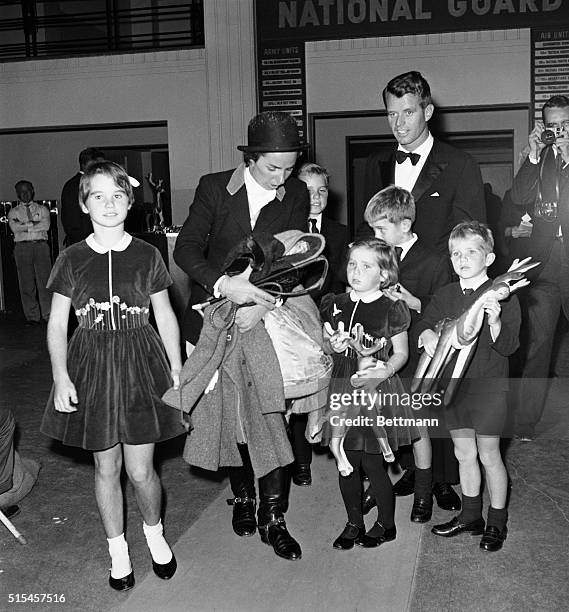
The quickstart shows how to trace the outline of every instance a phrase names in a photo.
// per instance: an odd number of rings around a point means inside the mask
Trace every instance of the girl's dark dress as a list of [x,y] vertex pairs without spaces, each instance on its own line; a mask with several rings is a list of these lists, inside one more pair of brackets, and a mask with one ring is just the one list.
[[[321,314],[324,322],[329,322],[334,329],[338,329],[339,322],[343,322],[345,331],[353,332],[356,323],[361,323],[365,334],[363,344],[371,347],[374,339],[386,339],[382,349],[373,356],[380,360],[386,362],[392,352],[392,337],[408,329],[410,324],[410,314],[407,305],[401,300],[395,302],[383,295],[371,302],[355,301],[352,292],[338,295],[327,294],[321,301]],[[404,388],[398,376],[394,375],[383,381],[376,390],[384,400],[380,411],[377,405],[371,410],[361,406],[342,407],[340,412],[329,410],[327,416],[340,413],[350,417],[361,415],[373,417],[375,423],[379,413],[387,419],[395,417],[414,418],[413,412],[406,400],[407,396]],[[329,398],[334,394],[351,394],[355,389],[350,382],[350,378],[357,370],[357,354],[349,347],[345,353],[333,354],[334,366],[329,391]],[[381,453],[374,428],[368,426],[352,426],[347,431],[343,446],[347,450],[362,450],[368,453]],[[390,447],[394,452],[399,446],[408,445],[421,436],[418,427],[402,425],[392,426],[384,425]],[[332,437],[342,436],[345,432],[341,427],[332,427],[327,417],[323,433],[323,442],[329,442]]]
[[159,252],[152,246],[127,234],[124,239],[110,251],[103,250],[91,237],[64,250],[57,259],[48,282],[49,289],[71,299],[79,324],[69,343],[67,361],[69,375],[76,388],[78,396],[77,412],[63,413],[55,411],[52,389],[40,428],[43,433],[68,445],[96,451],[110,448],[118,443],[141,444],[162,441],[184,433],[177,412],[162,402],[161,396],[172,384],[170,369],[160,337],[149,323],[150,296],[168,288],[172,282]]

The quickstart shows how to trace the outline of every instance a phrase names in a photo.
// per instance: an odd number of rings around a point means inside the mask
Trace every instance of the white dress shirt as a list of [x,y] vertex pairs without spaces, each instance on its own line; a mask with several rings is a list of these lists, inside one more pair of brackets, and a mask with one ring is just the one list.
[[250,217],[251,228],[254,229],[258,217],[262,208],[275,199],[276,195],[276,190],[268,190],[262,187],[254,178],[250,172],[249,167],[246,167],[244,171],[244,180],[247,193]]
[[[419,161],[414,167],[408,157],[402,164],[395,163],[395,185],[411,192],[433,146],[434,142],[433,136],[429,133],[427,140],[412,152],[420,155]],[[401,144],[397,149],[408,152]]]

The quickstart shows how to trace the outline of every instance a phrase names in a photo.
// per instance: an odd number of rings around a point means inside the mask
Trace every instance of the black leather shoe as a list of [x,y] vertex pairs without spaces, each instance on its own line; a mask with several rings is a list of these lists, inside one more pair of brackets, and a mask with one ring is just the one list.
[[415,499],[412,508],[410,518],[411,522],[422,523],[428,522],[432,516],[432,497],[428,498],[419,498]]
[[495,552],[501,549],[507,536],[507,529],[506,525],[502,530],[494,526],[487,526],[480,543],[480,548],[489,552]]
[[379,522],[375,522],[379,525],[384,529],[382,535],[378,536],[373,536],[366,534],[361,538],[356,541],[356,544],[364,548],[372,548],[377,547],[386,542],[392,541],[396,539],[396,528],[394,525],[392,528],[386,529]]
[[311,486],[312,484],[311,468],[310,464],[295,464],[293,468],[292,480],[295,485],[300,486]]
[[367,515],[376,505],[376,500],[374,496],[371,491],[371,487],[368,487],[364,494],[362,502],[362,509],[363,515]]
[[118,591],[125,591],[130,589],[134,587],[135,581],[134,577],[134,573],[132,570],[130,574],[122,578],[113,578],[109,573],[109,585],[114,589]]
[[353,548],[356,541],[362,539],[365,535],[365,526],[359,527],[348,521],[343,531],[337,539],[333,543],[333,548],[341,550],[348,550]]
[[393,487],[393,491],[394,495],[399,496],[407,496],[414,493],[415,480],[415,476],[414,469],[406,469],[402,477],[397,481]]
[[457,511],[461,510],[461,500],[449,483],[434,483],[432,488],[433,494],[439,507],[442,509],[452,511]]
[[153,559],[152,565],[154,573],[160,578],[164,580],[168,580],[175,574],[177,567],[177,562],[175,557],[172,553],[172,558],[169,563],[163,564],[158,564]]
[[301,549],[299,544],[288,532],[284,518],[281,516],[272,520],[266,524],[258,526],[261,539],[264,543],[271,545],[278,556],[288,560],[297,560],[301,558]]
[[241,537],[247,537],[255,534],[257,525],[255,513],[256,505],[256,499],[248,496],[244,496],[227,499],[227,505],[233,505],[232,527],[235,533]]
[[448,522],[443,524],[434,526],[431,530],[432,533],[443,537],[453,537],[461,533],[466,532],[470,533],[472,535],[481,535],[484,531],[485,523],[483,518],[476,519],[476,520],[469,523],[462,522],[461,516],[457,515]]
[[5,517],[9,519],[19,514],[20,512],[20,507],[16,505],[11,505],[1,509]]

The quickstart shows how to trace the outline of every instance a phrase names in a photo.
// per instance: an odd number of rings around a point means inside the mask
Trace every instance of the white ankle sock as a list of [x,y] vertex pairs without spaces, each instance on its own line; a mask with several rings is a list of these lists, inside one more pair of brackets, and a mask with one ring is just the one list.
[[128,545],[124,537],[124,532],[118,536],[113,538],[107,538],[109,553],[111,557],[112,564],[111,569],[111,576],[116,579],[124,578],[132,572],[132,568],[129,556]]
[[155,562],[162,565],[169,563],[172,558],[173,554],[163,535],[163,527],[160,519],[156,525],[150,526],[143,522],[143,530],[146,538],[147,544],[150,550],[152,558]]

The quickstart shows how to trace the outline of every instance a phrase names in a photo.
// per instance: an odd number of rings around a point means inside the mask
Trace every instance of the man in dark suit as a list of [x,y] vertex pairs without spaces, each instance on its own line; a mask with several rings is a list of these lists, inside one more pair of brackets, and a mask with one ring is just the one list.
[[[512,200],[521,204],[521,211],[529,214],[534,227],[526,241],[524,256],[531,256],[542,264],[528,277],[532,280],[522,300],[525,333],[525,361],[516,399],[515,431],[518,438],[529,442],[535,437],[535,427],[542,415],[548,386],[548,378],[556,326],[561,312],[569,319],[569,96],[553,96],[544,105],[542,111],[543,121],[538,121],[529,135],[529,154],[514,179],[512,191]],[[542,139],[545,130],[550,130],[553,142],[546,146]]]
[[[416,216],[413,228],[424,246],[448,257],[448,239],[451,229],[459,222],[472,219],[485,220],[485,204],[483,183],[478,165],[471,156],[435,138],[430,134],[428,123],[434,112],[430,87],[425,78],[418,71],[411,71],[397,76],[390,80],[382,92],[383,100],[387,110],[387,119],[399,146],[390,153],[372,155],[367,161],[364,193],[367,200],[387,185],[395,185],[411,192],[415,202]],[[413,493],[413,470],[407,470],[394,488],[395,494],[406,495]],[[444,507],[453,506],[447,501],[452,490],[448,487],[434,489],[438,503]],[[444,463],[449,465],[455,461],[450,440],[445,440]],[[365,221],[357,228],[356,239],[374,235],[371,229]]]
[[91,147],[80,151],[79,158],[80,171],[67,181],[62,189],[61,200],[61,221],[65,233],[64,246],[69,246],[84,239],[92,233],[93,229],[90,217],[80,209],[78,196],[80,179],[85,170],[91,163],[104,160],[105,156],[100,150]]
[[[369,201],[364,214],[365,219],[375,236],[395,247],[399,258],[399,283],[394,289],[386,290],[393,299],[400,299],[406,302],[411,313],[411,325],[409,329],[409,360],[399,374],[408,390],[419,360],[418,339],[415,329],[425,309],[436,291],[450,282],[450,267],[447,258],[428,248],[412,229],[416,211],[413,198],[407,190],[392,185],[380,191]],[[404,447],[398,454],[399,465],[406,470],[405,475],[396,485],[395,491],[399,496],[414,493],[414,502],[411,514],[411,521],[421,523],[430,520],[432,513],[432,491],[442,509],[453,510],[460,508],[460,500],[449,484],[459,482],[458,467],[454,454],[452,442],[443,427],[429,431],[430,438],[426,436],[418,440],[410,447]],[[376,501],[367,493],[364,499],[364,511],[369,510]]]
[[[436,139],[430,134],[428,124],[434,112],[429,84],[419,72],[412,71],[394,77],[383,90],[383,98],[387,111],[387,119],[399,146],[387,155],[374,154],[367,160],[364,195],[367,200],[384,187],[394,184],[411,192],[416,203],[416,218],[414,230],[426,246],[446,255],[448,251],[448,239],[451,229],[459,222],[472,219],[485,221],[485,203],[482,179],[477,163],[470,155]],[[362,224],[363,234],[371,235]]]
[[[61,221],[65,235],[63,241],[64,248],[87,238],[93,231],[93,226],[89,215],[84,213],[79,206],[79,185],[81,177],[87,167],[91,164],[105,159],[104,153],[98,149],[93,147],[89,147],[80,151],[79,158],[79,162],[80,170],[64,184],[61,195],[60,208]],[[70,312],[69,321],[69,334],[71,334],[77,325],[77,319],[74,314]]]
[[[244,154],[244,162],[237,169],[206,175],[201,178],[187,219],[178,237],[174,252],[174,260],[193,280],[190,303],[184,318],[182,331],[185,339],[195,345],[200,334],[202,318],[192,307],[213,296],[227,298],[236,304],[256,304],[238,309],[235,322],[240,332],[250,331],[274,305],[274,297],[250,283],[246,273],[230,277],[223,274],[222,268],[229,250],[245,237],[263,232],[273,234],[292,229],[305,231],[310,199],[305,184],[290,176],[302,148],[295,120],[285,112],[265,112],[253,117],[248,128],[248,145],[238,147]],[[301,558],[301,548],[287,530],[283,515],[288,503],[288,481],[286,467],[280,467],[259,479],[260,502],[258,512],[258,525],[264,539],[270,543],[278,555],[291,560]],[[257,523],[255,516],[256,497],[253,472],[246,443],[238,443],[244,466],[230,468],[229,473],[234,499],[229,501],[233,506],[233,529],[238,536],[249,536],[255,533]]]

